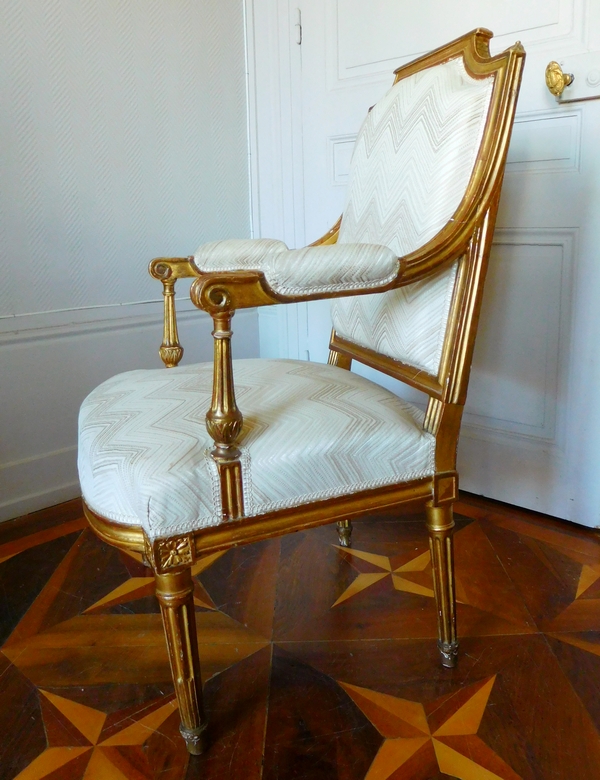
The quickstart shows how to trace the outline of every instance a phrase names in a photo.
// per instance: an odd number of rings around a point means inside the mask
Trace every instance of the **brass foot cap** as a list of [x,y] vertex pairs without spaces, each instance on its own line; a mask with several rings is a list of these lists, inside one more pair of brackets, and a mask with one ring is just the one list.
[[458,653],[458,642],[448,643],[438,642],[438,649],[440,653],[442,666],[449,668],[455,667]]
[[207,738],[206,731],[207,723],[205,723],[197,729],[188,729],[182,725],[180,727],[180,733],[185,741],[188,752],[192,755],[201,755],[206,750],[207,744]]

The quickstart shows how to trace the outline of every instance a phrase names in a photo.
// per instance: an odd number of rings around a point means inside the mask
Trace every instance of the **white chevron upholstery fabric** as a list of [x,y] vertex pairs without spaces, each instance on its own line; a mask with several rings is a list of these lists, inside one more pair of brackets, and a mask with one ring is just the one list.
[[460,204],[470,178],[485,126],[494,77],[475,79],[468,75],[460,57],[400,80],[369,112],[359,133],[353,154],[347,199],[340,230],[339,242],[381,243],[389,247],[399,256],[406,255],[423,245],[443,228]]
[[194,261],[199,270],[207,272],[250,270],[262,271],[271,289],[282,295],[306,295],[330,292],[348,292],[358,289],[376,289],[392,282],[399,273],[399,260],[392,250],[380,244],[353,243],[308,247],[297,250],[289,250],[283,242],[269,239],[242,240],[232,239],[205,244],[195,252]]
[[[474,79],[466,71],[461,57],[401,79],[369,113],[358,136],[353,156],[348,193],[338,242],[376,242],[386,245],[399,256],[404,256],[424,245],[447,224],[460,204],[471,176],[485,126],[494,78]],[[452,267],[410,287],[373,296],[337,301],[333,306],[333,325],[339,334],[360,344],[433,373],[437,373],[456,268]]]
[[453,293],[458,262],[419,282],[384,293],[336,300],[332,301],[332,318],[336,334],[352,342],[421,369],[435,376],[438,371],[442,352],[447,320]]
[[289,251],[285,242],[273,239],[227,239],[203,244],[196,251],[194,255],[194,261],[199,270],[206,272],[232,271],[239,270],[262,270],[268,263],[270,257]]
[[[434,474],[434,437],[423,430],[423,412],[383,388],[355,374],[333,366],[290,360],[241,360],[234,363],[237,401],[245,419],[241,443],[246,516],[252,516],[273,510]],[[222,522],[217,470],[209,453],[212,443],[205,429],[205,415],[210,403],[213,366],[207,363],[165,370],[138,370],[119,375],[98,386],[86,399],[80,411],[79,470],[83,495],[90,508],[112,521],[142,526],[150,538],[166,537]]]

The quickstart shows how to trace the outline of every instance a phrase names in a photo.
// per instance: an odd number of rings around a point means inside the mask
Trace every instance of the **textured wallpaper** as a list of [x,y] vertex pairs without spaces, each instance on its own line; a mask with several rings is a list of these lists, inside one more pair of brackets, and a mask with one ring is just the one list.
[[161,293],[145,271],[149,260],[156,255],[191,254],[202,241],[248,235],[249,226],[242,0],[0,0],[0,316],[156,299]]

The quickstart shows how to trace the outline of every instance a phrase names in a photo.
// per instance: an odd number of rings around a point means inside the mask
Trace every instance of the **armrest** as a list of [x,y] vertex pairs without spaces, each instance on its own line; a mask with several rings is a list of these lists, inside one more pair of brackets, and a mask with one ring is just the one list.
[[[232,312],[236,309],[382,291],[395,287],[401,280],[405,262],[384,245],[323,243],[292,251],[281,241],[265,239],[250,240],[225,240],[202,245],[193,256],[186,258],[156,258],[150,264],[150,274],[162,282],[165,302],[163,340],[160,349],[160,356],[167,367],[176,367],[184,353],[179,342],[175,309],[175,283],[178,278],[195,278],[189,293],[193,304],[214,316],[225,311]],[[331,241],[338,235],[332,230],[323,240]]]
[[263,274],[266,284],[278,298],[295,298],[309,296],[327,297],[328,292],[335,295],[375,291],[392,283],[398,278],[400,271],[400,261],[393,251],[383,245],[371,244],[339,244],[312,246],[290,251],[282,241],[257,239],[253,240],[228,240],[210,243],[200,247],[193,257],[196,269],[202,274],[234,273],[242,271],[252,271]]

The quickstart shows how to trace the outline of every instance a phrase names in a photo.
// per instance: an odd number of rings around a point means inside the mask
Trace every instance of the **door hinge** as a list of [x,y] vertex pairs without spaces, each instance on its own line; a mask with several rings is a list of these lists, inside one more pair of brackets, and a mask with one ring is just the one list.
[[296,19],[295,23],[296,41],[297,45],[302,45],[302,18],[300,9],[296,9]]

